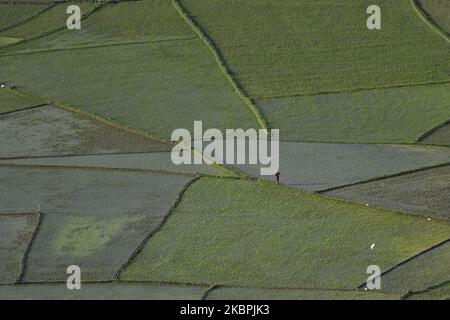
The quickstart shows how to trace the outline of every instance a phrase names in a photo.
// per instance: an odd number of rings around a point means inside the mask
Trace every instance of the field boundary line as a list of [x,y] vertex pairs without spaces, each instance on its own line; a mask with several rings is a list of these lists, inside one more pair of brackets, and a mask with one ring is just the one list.
[[382,180],[401,176],[420,172],[429,170],[439,168],[450,166],[450,162],[442,163],[430,166],[426,166],[415,169],[402,171],[397,173],[385,175],[373,178],[343,185],[333,187],[317,191],[313,192],[317,194],[322,194],[333,191],[349,187],[365,184]]
[[[47,36],[63,29],[66,28],[66,25],[60,25],[60,26],[50,29],[39,34],[34,36],[31,36],[15,43],[0,47],[0,51],[11,48],[20,44],[26,43],[30,41],[46,37]],[[111,3],[115,0],[106,0],[103,2],[99,2],[81,16],[81,20],[83,20],[87,18],[93,13],[104,6],[105,5]]]
[[78,154],[69,154],[53,155],[31,156],[24,156],[4,157],[0,157],[0,161],[8,161],[21,160],[44,159],[56,159],[61,158],[82,157],[103,156],[131,155],[154,154],[159,154],[157,153],[166,154],[170,154],[172,151],[151,151],[147,152],[143,151],[141,152],[124,152],[100,153]]
[[426,293],[438,288],[443,287],[449,284],[450,284],[450,279],[439,284],[428,287],[425,289],[417,291],[410,291],[403,295],[400,299],[401,300],[407,300],[412,296],[416,294],[421,294]]
[[450,42],[450,34],[447,33],[440,25],[436,23],[432,17],[424,10],[421,4],[416,0],[410,0],[410,4],[411,4],[415,12],[421,19],[426,24],[435,32],[445,39],[449,44]]
[[208,297],[210,293],[217,289],[221,288],[223,286],[219,285],[211,285],[204,293],[202,297],[201,296],[201,300],[207,300]]
[[68,47],[56,48],[37,49],[24,51],[19,51],[8,53],[0,54],[0,57],[14,56],[23,55],[44,53],[64,51],[70,51],[79,50],[100,48],[109,47],[135,45],[156,43],[176,41],[182,41],[197,40],[197,37],[180,37],[178,38],[171,38],[154,40],[138,41],[119,42],[111,43],[107,43],[92,45],[84,45]]
[[[175,8],[182,17],[190,26],[193,30],[203,41],[214,56],[222,72],[238,95],[255,117],[262,129],[270,130],[270,126],[257,106],[255,102],[247,93],[235,77],[233,77],[231,70],[218,46],[216,45],[214,41],[199,24],[195,20],[182,4],[179,0],[171,0]],[[271,135],[269,131],[267,135]]]
[[4,167],[15,168],[41,169],[66,170],[73,170],[96,171],[102,171],[109,172],[107,171],[120,172],[131,172],[151,174],[181,176],[189,177],[193,178],[201,176],[204,177],[217,177],[212,175],[206,175],[195,173],[188,173],[167,171],[163,170],[145,169],[121,168],[96,167],[78,166],[51,165],[42,165],[24,164],[4,163],[0,163],[0,168]]
[[169,218],[176,209],[181,202],[186,191],[194,184],[202,178],[200,177],[196,177],[185,185],[179,193],[175,201],[161,221],[155,228],[153,228],[141,242],[135,250],[130,256],[127,260],[119,269],[116,274],[114,278],[115,280],[119,280],[123,271],[126,269],[141,252],[150,239],[158,232],[161,230]]
[[352,94],[350,93],[367,92],[381,90],[387,90],[403,88],[419,87],[428,86],[434,86],[439,85],[450,84],[450,80],[444,80],[440,81],[434,81],[414,83],[403,84],[391,85],[380,86],[374,87],[363,87],[341,90],[320,91],[316,92],[306,93],[291,94],[281,95],[275,95],[265,96],[253,97],[253,99],[258,100],[263,100],[288,98],[307,97],[311,97],[325,95]]
[[[47,7],[46,7],[41,10],[30,16],[24,20],[16,23],[12,25],[6,27],[2,29],[0,29],[0,33],[2,33],[11,29],[13,29],[22,25],[34,19],[43,13],[47,11],[55,6],[55,5],[54,1],[53,3],[46,2],[48,3],[42,3],[42,5],[47,5]],[[12,3],[4,2],[0,2],[2,4],[12,4],[16,2],[14,1],[10,2]],[[26,4],[27,4],[27,2],[23,3]]]
[[64,102],[44,97],[34,95],[27,91],[22,88],[20,89],[15,88],[16,91],[21,94],[38,100],[43,101],[49,106],[57,108],[99,121],[104,124],[108,125],[114,128],[120,129],[125,131],[131,133],[150,139],[158,141],[172,146],[172,147],[176,144],[157,134],[149,133],[143,129],[139,129],[125,125],[113,120],[96,114],[85,110],[82,108],[70,105]]
[[423,140],[427,138],[439,130],[450,124],[450,119],[449,119],[435,127],[432,128],[428,130],[424,133],[418,138],[416,143],[420,143],[424,141]]
[[43,107],[48,106],[47,104],[43,103],[35,105],[34,105],[18,109],[10,111],[0,113],[0,116],[6,116],[17,113],[31,110]]
[[25,251],[22,257],[20,265],[20,270],[17,276],[15,284],[16,283],[21,283],[26,272],[27,266],[26,262],[34,241],[42,225],[43,218],[43,214],[39,211],[37,213],[37,219],[35,227],[33,232],[29,240]]
[[[402,261],[388,269],[381,273],[380,277],[382,278],[384,276],[389,273],[406,264],[419,257],[420,256],[425,254],[437,248],[446,244],[446,243],[450,243],[450,238],[447,239],[436,244],[412,256]],[[366,283],[364,283],[359,286],[358,285],[358,289],[363,289],[366,287]]]

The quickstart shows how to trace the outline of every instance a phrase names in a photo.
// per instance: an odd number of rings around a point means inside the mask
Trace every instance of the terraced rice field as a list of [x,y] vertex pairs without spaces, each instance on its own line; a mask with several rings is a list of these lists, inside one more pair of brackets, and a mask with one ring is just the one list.
[[364,204],[370,204],[386,208],[392,210],[406,212],[423,215],[427,217],[432,217],[444,219],[450,219],[450,203],[449,199],[450,177],[450,165],[393,177],[337,189],[326,193],[330,196]]
[[0,284],[12,284],[20,280],[24,267],[23,260],[36,228],[39,219],[38,214],[8,214],[0,213],[0,237],[1,241],[0,252]]
[[[303,288],[331,288],[350,289],[355,288],[367,278],[365,272],[368,265],[375,263],[385,270],[419,252],[450,237],[449,224],[390,212],[383,210],[326,199],[262,181],[242,181],[202,178],[188,189],[180,204],[164,226],[146,245],[143,250],[121,275],[124,280],[178,281],[183,280],[190,283],[217,284],[254,287]],[[382,249],[371,252],[368,248],[374,241]],[[366,236],[370,229],[370,241]]]
[[[0,2],[0,299],[117,299],[252,300],[271,299],[350,300],[449,299],[450,181],[450,99],[449,2],[445,0],[380,0],[382,30],[367,30],[367,7],[373,3],[367,0],[257,0],[155,0],[77,3],[82,9],[81,31],[65,28],[67,3],[46,0],[36,4],[8,4]],[[183,128],[193,132],[193,121],[202,120],[204,129],[280,129],[280,161],[281,185],[275,185],[273,176],[260,177],[260,165],[175,165],[171,158],[173,130]],[[68,265],[79,265],[82,272],[82,290],[68,291],[65,285]],[[380,266],[382,290],[364,291],[368,265]],[[199,151],[191,154],[200,160]]]
[[177,198],[178,194],[192,178],[181,176],[115,171],[48,169],[0,167],[0,201],[5,212],[15,213],[40,211],[43,215],[42,223],[27,257],[27,267],[23,281],[54,281],[66,279],[66,267],[73,264],[82,266],[84,280],[111,280],[144,238],[160,224]]

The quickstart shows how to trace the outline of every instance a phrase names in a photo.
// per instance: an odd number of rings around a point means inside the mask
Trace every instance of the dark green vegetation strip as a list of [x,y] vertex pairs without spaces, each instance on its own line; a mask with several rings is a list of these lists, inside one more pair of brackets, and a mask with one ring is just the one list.
[[447,0],[411,0],[418,8],[427,20],[428,20],[432,23],[434,27],[438,29],[450,40],[450,2]]
[[35,214],[0,214],[0,268],[0,284],[12,284],[21,278],[23,267],[24,256],[25,256],[34,231],[36,226],[36,222],[39,217]]
[[175,201],[179,190],[193,178],[188,177],[116,171],[76,170],[78,169],[64,170],[26,168],[0,167],[0,202],[5,212],[34,212],[39,206],[45,217],[28,255],[26,270],[22,282],[39,281],[63,281],[67,278],[66,267],[74,264],[80,266],[85,280],[112,280],[117,271],[129,257],[142,240],[159,224]]
[[429,217],[450,219],[450,203],[448,199],[450,184],[450,166],[444,166],[397,176],[337,189],[323,193],[329,196],[345,199],[354,202],[379,206],[387,209],[412,213]]
[[[143,250],[122,274],[122,280],[151,280],[258,287],[305,288],[342,288],[353,289],[366,279],[366,267],[375,263],[385,270],[405,259],[449,237],[450,229],[448,224],[390,212],[383,210],[331,200],[262,181],[202,178],[188,190],[180,204],[162,228],[145,246]],[[369,248],[372,243],[376,243],[379,249],[374,251]]]
[[142,152],[171,151],[172,145],[155,140],[114,127],[98,120],[51,106],[44,106],[30,110],[26,110],[6,115],[0,115],[0,134],[2,138],[0,142],[0,158],[33,157],[39,157],[65,155],[100,154],[111,153]]
[[42,212],[37,211],[34,215],[36,216],[36,220],[34,229],[28,243],[21,260],[20,271],[17,277],[16,282],[17,283],[21,283],[27,268],[26,261],[27,263],[27,258],[33,244],[33,242],[37,235],[42,224],[43,216]]
[[21,300],[25,299],[42,300],[135,300],[200,300],[206,288],[199,286],[165,285],[161,285],[149,283],[134,283],[115,282],[111,283],[82,283],[82,290],[68,290],[65,283],[55,284],[25,284],[10,286],[0,285],[0,299],[5,300]]
[[409,294],[404,298],[407,300],[450,300],[450,281],[440,285],[434,286],[425,290],[418,292],[414,292]]
[[37,106],[42,105],[43,101],[37,98],[29,97],[7,87],[3,87],[5,88],[0,88],[0,114],[8,113],[23,109],[31,108]]
[[399,293],[405,293],[409,291],[417,292],[440,284],[446,281],[450,281],[450,240],[430,249],[423,253],[408,260],[390,271],[386,272],[382,275],[382,289],[384,292]]
[[448,102],[450,98],[450,84],[437,84],[433,85],[364,91],[349,93],[342,93],[258,100],[257,102],[263,113],[269,120],[273,128],[281,128],[280,135],[282,140],[289,141],[314,141],[366,143],[414,143],[427,131],[441,124],[450,118],[450,110]]
[[325,290],[303,289],[272,289],[256,288],[220,287],[211,291],[207,296],[207,300],[395,300],[399,298],[398,295],[375,292],[352,290]]
[[[449,163],[450,159],[450,152],[449,148],[413,146],[389,145],[330,144],[298,143],[281,142],[280,147],[280,162],[281,182],[292,187],[310,191],[318,191],[326,189],[355,183],[407,171]],[[239,170],[254,177],[260,177],[260,165],[235,165]],[[265,177],[265,179],[274,180],[273,176]]]

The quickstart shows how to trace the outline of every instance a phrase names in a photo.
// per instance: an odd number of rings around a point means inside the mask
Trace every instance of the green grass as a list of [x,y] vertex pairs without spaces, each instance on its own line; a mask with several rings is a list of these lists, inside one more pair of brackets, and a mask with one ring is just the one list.
[[207,295],[207,300],[395,300],[399,298],[398,295],[375,292],[371,292],[352,290],[354,291],[324,290],[292,289],[270,289],[248,288],[232,288],[222,287],[213,290]]
[[295,141],[371,143],[414,143],[428,130],[437,126],[450,118],[450,84],[437,85],[366,91],[351,93],[328,94],[322,95],[258,100],[259,106],[273,128],[280,128],[280,135],[282,140]]
[[6,87],[4,88],[0,88],[0,113],[9,112],[26,108],[38,105],[43,102],[42,100],[24,95],[16,91]]
[[11,284],[15,283],[21,270],[22,259],[36,227],[37,221],[37,215],[33,214],[13,215],[15,214],[8,215],[0,214],[0,284]]
[[0,31],[15,25],[19,24],[28,19],[34,16],[49,6],[44,4],[40,5],[24,4],[19,5],[13,4],[0,4]]
[[[427,221],[422,218],[407,216],[378,209],[322,198],[263,181],[229,180],[203,178],[188,189],[179,206],[163,227],[145,246],[142,251],[121,276],[126,280],[151,280],[260,287],[343,288],[355,288],[367,280],[366,269],[370,264],[377,264],[384,270],[450,236],[449,224]],[[371,243],[376,243],[377,250],[370,250]]]
[[202,120],[205,128],[240,128],[259,127],[253,115],[234,92],[218,67],[212,55],[200,40],[177,40],[157,43],[66,51],[50,52],[1,57],[2,71],[19,86],[34,94],[65,102],[119,123],[169,138],[173,130],[179,128],[192,129],[194,120]]
[[429,16],[429,18],[447,33],[447,35],[450,35],[450,2],[447,0],[415,0],[419,5]]
[[366,8],[373,3],[368,0],[347,0],[343,1],[323,0],[311,2],[290,0],[286,1],[263,0],[259,1],[181,0],[188,10],[218,45],[238,79],[253,97],[264,97],[331,92],[361,88],[371,88],[429,82],[449,81],[450,77],[447,71],[450,66],[448,44],[441,37],[430,30],[417,15],[409,0],[383,0],[376,2],[382,9],[382,31],[369,31],[366,26]]
[[417,292],[440,284],[446,281],[450,281],[449,267],[450,265],[450,242],[448,242],[424,254],[417,257],[412,260],[388,273],[382,277],[382,290],[386,292],[399,293],[404,293],[408,291],[412,291]]

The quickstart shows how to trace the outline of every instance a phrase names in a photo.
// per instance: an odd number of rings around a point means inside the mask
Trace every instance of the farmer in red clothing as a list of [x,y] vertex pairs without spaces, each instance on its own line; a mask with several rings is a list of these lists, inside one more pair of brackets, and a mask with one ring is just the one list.
[[280,172],[278,172],[275,174],[276,180],[276,184],[279,185],[280,183]]

